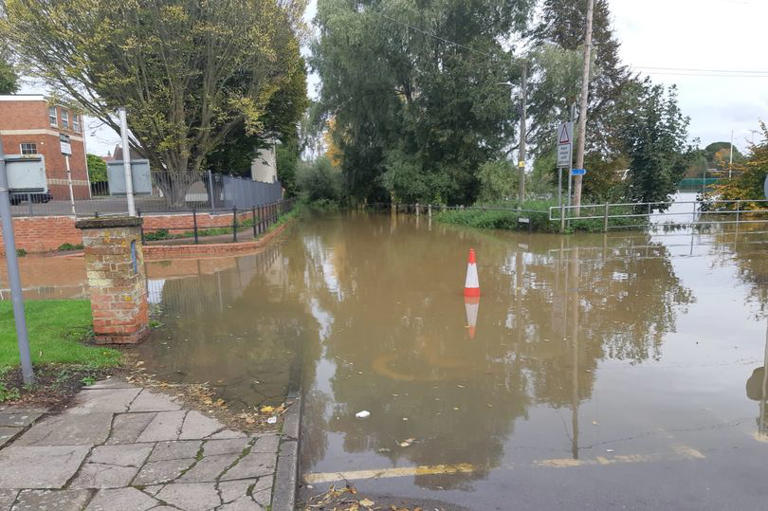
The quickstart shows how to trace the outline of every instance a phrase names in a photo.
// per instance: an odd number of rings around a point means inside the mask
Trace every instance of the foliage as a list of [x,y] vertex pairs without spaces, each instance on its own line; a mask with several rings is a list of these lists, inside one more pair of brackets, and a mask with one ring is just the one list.
[[99,156],[89,153],[87,156],[87,163],[89,178],[92,183],[103,182],[107,182],[107,166],[105,161]]
[[31,73],[43,78],[59,93],[77,102],[109,126],[119,131],[114,112],[120,106],[127,107],[130,130],[141,153],[149,159],[154,168],[163,168],[170,173],[172,186],[165,190],[171,206],[182,206],[187,186],[195,180],[207,155],[242,125],[249,134],[265,129],[265,118],[271,99],[295,74],[301,65],[298,41],[293,28],[299,18],[294,3],[271,0],[223,0],[209,3],[186,0],[118,2],[99,0],[80,2],[69,0],[6,0],[2,27],[3,34]]
[[[711,167],[717,166],[718,160],[728,162],[730,157],[730,153],[731,143],[722,141],[712,143],[706,146],[703,151],[707,161]],[[733,149],[733,157],[734,163],[741,163],[745,158],[738,148],[734,146]]]
[[497,202],[503,200],[508,200],[517,193],[519,179],[515,168],[513,164],[506,160],[497,160],[495,161],[489,161],[480,166],[478,173],[478,177],[480,181],[480,187],[479,200],[483,202]]
[[0,94],[11,94],[17,92],[19,87],[18,76],[10,62],[0,53]]
[[[765,199],[764,190],[764,185],[768,171],[768,128],[765,123],[761,123],[761,128],[763,135],[763,140],[760,144],[752,146],[750,155],[741,163],[734,163],[733,177],[721,179],[720,184],[715,185],[713,195],[725,200],[755,200]],[[765,203],[749,203],[741,205],[742,209],[765,208]]]
[[311,163],[301,162],[298,167],[296,176],[297,186],[302,195],[309,201],[317,201],[323,199],[327,199],[333,201],[337,201],[341,199],[341,175],[339,170],[334,168],[329,159],[325,157],[320,157],[316,161]]
[[486,0],[469,4],[463,0],[405,3],[393,0],[352,2],[344,0],[319,0],[316,20],[319,36],[313,43],[313,56],[309,62],[323,80],[319,107],[321,124],[333,117],[336,125],[331,131],[335,145],[343,153],[342,166],[345,189],[354,199],[462,203],[473,202],[478,192],[477,168],[485,162],[499,158],[505,145],[513,136],[517,113],[508,89],[498,83],[518,80],[520,69],[511,53],[503,47],[502,41],[524,28],[533,2],[529,0]]
[[56,249],[59,251],[70,251],[81,250],[84,248],[83,244],[72,244],[67,242],[62,244]]
[[674,86],[667,90],[662,86],[645,82],[632,84],[629,100],[625,102],[625,118],[622,123],[620,135],[627,152],[630,163],[626,195],[629,200],[639,202],[650,202],[669,201],[683,176],[693,154],[692,150],[686,146],[687,130],[689,119],[682,114],[676,100],[676,90]]
[[[24,303],[32,357],[34,364],[51,363],[79,364],[93,368],[113,367],[119,365],[121,355],[119,351],[109,348],[85,345],[81,342],[90,336],[92,322],[90,304],[87,300],[29,300]],[[0,368],[19,365],[19,360],[11,302],[3,301],[0,305]]]

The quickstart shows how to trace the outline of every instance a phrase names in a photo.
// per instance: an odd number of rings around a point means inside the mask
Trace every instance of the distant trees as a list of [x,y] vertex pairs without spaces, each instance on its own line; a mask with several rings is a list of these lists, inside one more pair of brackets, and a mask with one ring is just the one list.
[[74,100],[110,127],[117,129],[118,125],[113,115],[118,106],[125,106],[129,113],[129,126],[144,154],[155,168],[167,170],[174,185],[167,190],[172,207],[183,204],[187,185],[196,179],[208,155],[239,130],[249,134],[265,130],[265,119],[272,97],[289,83],[301,66],[295,28],[304,4],[271,0],[219,0],[212,2],[185,0],[118,2],[103,0],[84,2],[72,0],[6,0],[0,28],[14,51],[30,71],[46,80],[58,92]]
[[472,203],[478,194],[477,168],[487,161],[499,158],[514,134],[518,111],[510,96],[510,89],[500,82],[519,82],[520,68],[514,56],[501,43],[512,34],[519,34],[528,19],[532,2],[528,0],[487,0],[469,3],[459,0],[450,0],[434,3],[403,3],[392,0],[349,2],[345,0],[319,0],[316,21],[319,37],[314,43],[310,63],[322,80],[320,107],[322,121],[334,117],[333,141],[344,154],[341,163],[346,191],[355,199],[461,203]]
[[18,89],[18,77],[13,67],[8,60],[4,59],[0,53],[0,94],[10,94],[15,93]]
[[88,174],[91,182],[107,182],[107,166],[104,160],[99,156],[90,153],[86,155],[87,160]]
[[[764,185],[768,171],[768,128],[765,123],[761,123],[762,141],[752,147],[749,155],[738,163],[734,163],[732,180],[725,176],[714,188],[714,194],[725,200],[756,200],[765,199],[764,190]],[[764,203],[759,206],[765,208]]]

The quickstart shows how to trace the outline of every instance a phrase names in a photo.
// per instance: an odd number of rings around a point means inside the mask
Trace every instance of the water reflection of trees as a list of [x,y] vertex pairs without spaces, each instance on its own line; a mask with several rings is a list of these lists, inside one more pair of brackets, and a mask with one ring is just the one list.
[[727,265],[735,263],[738,278],[750,287],[747,301],[756,305],[762,313],[766,312],[768,305],[768,257],[766,257],[766,223],[755,223],[729,227],[713,226],[709,230],[715,242],[713,246],[719,257],[720,264]]
[[[313,297],[334,321],[324,345],[324,358],[334,361],[335,369],[329,379],[332,396],[321,393],[327,404],[304,419],[313,435],[326,429],[342,435],[346,452],[376,452],[394,463],[406,459],[411,465],[473,463],[476,472],[443,478],[433,476],[417,477],[417,485],[454,487],[484,475],[501,461],[504,441],[513,432],[516,419],[527,417],[528,409],[534,403],[573,407],[591,395],[598,360],[609,358],[638,362],[659,356],[665,334],[674,330],[677,310],[693,299],[674,274],[665,248],[646,239],[627,242],[620,238],[533,236],[493,236],[435,227],[433,236],[413,228],[408,221],[364,217],[353,222],[338,222],[313,234],[307,262],[326,279],[314,287]],[[460,290],[466,244],[456,238],[469,235],[478,250],[482,290],[477,339],[470,339],[465,328]],[[327,444],[314,439],[304,447],[304,460],[311,465],[324,455],[310,450]],[[373,413],[370,421],[355,420],[354,413],[365,408]],[[415,437],[413,445],[401,448],[397,442]],[[307,406],[311,408],[316,395],[308,395]],[[329,289],[327,272],[334,273]]]

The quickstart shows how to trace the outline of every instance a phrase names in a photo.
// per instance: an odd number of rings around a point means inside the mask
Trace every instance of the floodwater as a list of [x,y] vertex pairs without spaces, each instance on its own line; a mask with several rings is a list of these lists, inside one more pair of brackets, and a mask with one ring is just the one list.
[[[768,227],[755,223],[737,230],[635,232],[566,236],[469,230],[430,222],[427,217],[351,214],[319,217],[296,225],[263,253],[239,258],[148,263],[150,298],[164,323],[139,350],[149,371],[179,382],[210,382],[233,407],[279,403],[288,391],[304,389],[300,473],[310,483],[300,491],[305,498],[348,481],[380,503],[393,496],[444,508],[471,509],[758,509],[768,507],[765,461],[768,450],[765,364],[768,334]],[[466,301],[462,294],[468,249],[476,249],[481,293],[480,302]]]

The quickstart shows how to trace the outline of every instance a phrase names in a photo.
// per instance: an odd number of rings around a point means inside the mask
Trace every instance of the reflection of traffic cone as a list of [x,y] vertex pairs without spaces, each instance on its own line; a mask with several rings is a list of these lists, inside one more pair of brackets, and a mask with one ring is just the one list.
[[479,297],[465,297],[465,307],[467,322],[467,327],[470,339],[474,339],[476,331],[476,325],[478,313],[479,305]]
[[469,254],[467,271],[464,292],[464,296],[469,297],[480,297],[480,292],[477,269],[474,249],[470,249]]

